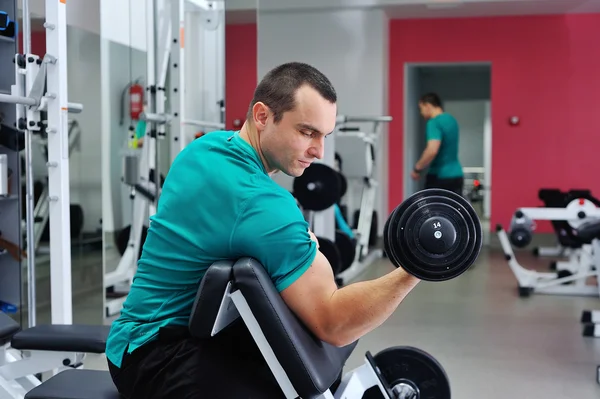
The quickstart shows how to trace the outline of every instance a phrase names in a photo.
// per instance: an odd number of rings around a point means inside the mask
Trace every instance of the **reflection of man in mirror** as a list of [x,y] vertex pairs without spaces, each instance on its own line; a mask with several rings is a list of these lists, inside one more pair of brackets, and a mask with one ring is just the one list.
[[420,113],[427,122],[426,127],[426,147],[411,173],[411,177],[415,180],[419,179],[423,170],[429,166],[425,180],[425,188],[439,188],[449,190],[461,195],[463,190],[463,169],[458,158],[459,144],[459,126],[457,120],[443,109],[440,97],[435,93],[427,93],[420,98],[419,103]]

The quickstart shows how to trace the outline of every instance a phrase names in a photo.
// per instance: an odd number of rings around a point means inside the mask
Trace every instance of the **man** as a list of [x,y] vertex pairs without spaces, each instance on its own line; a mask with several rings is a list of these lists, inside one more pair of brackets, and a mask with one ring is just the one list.
[[112,325],[107,344],[106,354],[113,381],[126,398],[277,398],[283,395],[267,365],[246,330],[237,324],[208,340],[197,340],[188,336],[187,325],[196,292],[204,273],[215,261],[250,256],[262,263],[285,302],[317,337],[334,345],[350,344],[385,321],[419,281],[399,268],[376,280],[354,284],[338,290],[329,262],[318,250],[318,246],[292,195],[270,177],[279,171],[292,176],[300,176],[311,163],[323,157],[325,138],[334,130],[336,118],[336,93],[329,80],[315,68],[301,63],[288,63],[275,68],[266,75],[256,89],[245,122],[240,131],[219,131],[210,133],[190,143],[175,159],[166,178],[156,214],[152,218],[134,280],[120,316]]
[[418,180],[425,169],[429,166],[425,181],[425,188],[442,188],[463,195],[463,170],[458,158],[459,144],[459,127],[455,118],[443,110],[440,98],[436,93],[429,93],[422,96],[419,102],[420,113],[427,120],[426,129],[426,137],[427,145],[420,158],[415,165],[411,175],[414,180]]

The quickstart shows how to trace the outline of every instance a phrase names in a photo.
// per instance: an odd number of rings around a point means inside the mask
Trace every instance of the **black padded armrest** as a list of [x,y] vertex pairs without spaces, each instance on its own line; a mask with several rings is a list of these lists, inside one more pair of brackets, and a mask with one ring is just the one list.
[[10,342],[14,335],[20,331],[21,329],[20,325],[15,321],[3,312],[0,312],[0,346],[4,345],[9,342]]
[[335,347],[316,338],[293,313],[287,306],[274,286],[270,278],[260,263],[250,258],[243,258],[236,262],[233,271],[236,288],[241,291],[274,353],[300,397],[308,398],[317,396],[328,390],[340,375],[346,361],[352,352],[357,342],[342,348]]
[[16,334],[13,338],[11,344],[12,347],[19,350],[32,350],[55,351],[74,352],[93,353],[100,354],[105,353],[106,341],[111,326],[97,325],[40,325],[22,331]]
[[600,219],[597,220],[594,220],[586,222],[580,225],[575,231],[576,235],[583,241],[590,244],[592,240],[596,238],[600,238]]
[[203,277],[199,286],[193,306],[188,325],[191,335],[197,338],[207,338],[211,337],[216,318],[227,286],[232,279],[233,275],[232,271],[233,265],[233,261],[219,261],[210,266]]

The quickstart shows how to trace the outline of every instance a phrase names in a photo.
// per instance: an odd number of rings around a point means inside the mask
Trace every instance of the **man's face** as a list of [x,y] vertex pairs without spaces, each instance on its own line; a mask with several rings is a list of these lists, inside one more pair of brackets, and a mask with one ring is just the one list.
[[274,115],[269,110],[266,115],[263,129],[259,129],[260,133],[260,148],[268,166],[267,171],[271,172],[279,170],[288,175],[295,177],[301,176],[306,168],[314,161],[323,157],[325,137],[335,129],[337,106],[324,99],[318,92],[309,86],[304,86],[297,90],[295,97],[296,105],[293,110],[285,113],[279,123],[274,123]]
[[431,105],[427,103],[418,102],[420,113],[424,119],[429,119],[431,111],[431,109],[430,111]]

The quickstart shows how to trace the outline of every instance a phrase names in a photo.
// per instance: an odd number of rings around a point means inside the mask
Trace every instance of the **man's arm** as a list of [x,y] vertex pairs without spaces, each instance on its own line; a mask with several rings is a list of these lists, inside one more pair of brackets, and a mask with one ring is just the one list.
[[292,284],[280,293],[283,299],[289,307],[318,338],[335,346],[345,346],[355,341],[382,324],[395,310],[402,301],[417,284],[419,280],[399,268],[375,280],[353,283],[338,290],[330,264],[322,253],[318,252],[316,257],[310,268]]
[[429,120],[426,125],[426,136],[427,144],[420,158],[414,166],[415,170],[419,171],[423,170],[428,167],[430,163],[434,160],[438,153],[441,143],[443,134],[441,130],[437,124],[434,120]]
[[318,338],[333,345],[344,346],[356,340],[383,323],[419,281],[400,268],[382,277],[371,281],[357,283],[338,289],[330,263],[315,245],[316,239],[308,230],[308,226],[293,199],[274,192],[260,192],[247,201],[231,237],[232,253],[236,256],[248,256],[257,259],[265,268],[287,305]]
[[416,170],[420,171],[424,169],[434,160],[438,153],[441,144],[441,140],[432,139],[427,142],[427,145],[422,154],[420,158],[415,165]]

